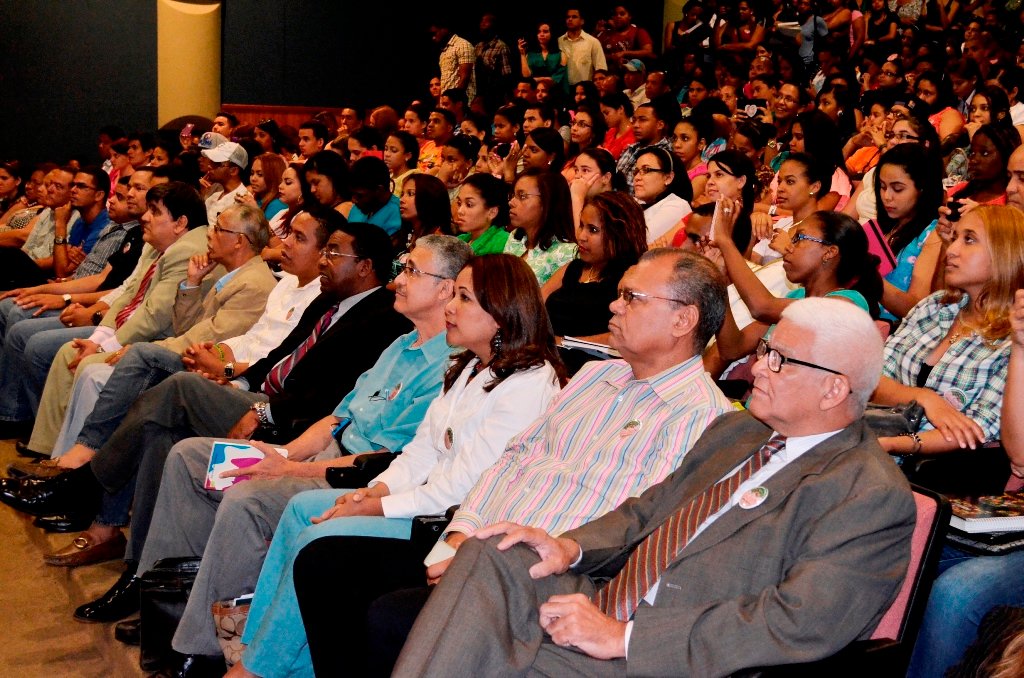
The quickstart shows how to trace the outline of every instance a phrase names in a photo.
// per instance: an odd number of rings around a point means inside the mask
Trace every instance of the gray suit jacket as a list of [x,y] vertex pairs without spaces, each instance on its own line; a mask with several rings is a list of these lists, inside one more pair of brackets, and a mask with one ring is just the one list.
[[[862,422],[856,422],[795,460],[766,482],[769,493],[765,502],[754,509],[731,508],[692,541],[663,574],[655,604],[637,609],[628,650],[628,671],[631,675],[720,676],[748,668],[807,661],[830,655],[855,639],[869,637],[900,587],[909,563],[909,546],[916,516],[914,501],[905,479]],[[772,432],[747,413],[728,413],[708,428],[677,470],[660,483],[597,520],[562,535],[581,544],[584,556],[574,571],[598,579],[611,578],[623,567],[632,549],[681,505],[718,480],[764,443]]]

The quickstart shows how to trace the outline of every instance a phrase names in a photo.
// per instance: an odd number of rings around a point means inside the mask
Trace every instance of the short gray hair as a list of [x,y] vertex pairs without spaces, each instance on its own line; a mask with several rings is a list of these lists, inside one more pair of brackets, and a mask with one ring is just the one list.
[[728,302],[728,295],[725,280],[718,268],[707,258],[694,252],[673,248],[655,248],[641,255],[640,261],[650,261],[664,257],[671,256],[676,258],[669,286],[672,298],[686,305],[693,305],[697,307],[700,321],[694,331],[694,351],[698,354],[702,352],[712,337],[720,330],[723,323]]
[[453,236],[436,234],[419,237],[414,244],[416,248],[423,248],[430,251],[433,255],[437,269],[436,273],[446,278],[455,279],[459,273],[465,266],[473,255],[471,247],[463,241]]
[[269,223],[262,209],[246,204],[240,204],[229,207],[225,212],[230,212],[242,232],[248,240],[253,251],[258,254],[262,252],[269,242],[270,234]]
[[821,297],[800,299],[784,309],[781,318],[803,331],[812,341],[812,352],[814,361],[843,373],[850,381],[851,390],[857,409],[856,414],[860,415],[880,380],[883,362],[883,344],[880,332],[868,313],[848,301]]

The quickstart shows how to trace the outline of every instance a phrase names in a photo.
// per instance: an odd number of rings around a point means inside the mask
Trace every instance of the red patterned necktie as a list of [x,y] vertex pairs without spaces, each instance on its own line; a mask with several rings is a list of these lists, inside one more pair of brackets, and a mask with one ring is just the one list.
[[268,374],[262,386],[262,391],[268,395],[274,395],[283,391],[283,385],[287,377],[293,368],[316,342],[324,331],[330,326],[332,319],[337,312],[340,304],[336,304],[330,308],[318,322],[311,335],[286,358],[273,367]]
[[115,328],[118,329],[127,321],[144,300],[149,287],[152,281],[159,258],[159,256],[146,271],[141,281],[136,293],[126,306],[119,311],[115,318]]
[[772,455],[785,447],[785,437],[774,436],[742,465],[736,472],[722,479],[689,502],[683,505],[636,547],[622,570],[594,595],[594,601],[606,615],[613,616],[622,621],[629,621],[641,600],[659,579],[670,563],[674,561],[700,526],[726,504],[739,487],[764,465]]

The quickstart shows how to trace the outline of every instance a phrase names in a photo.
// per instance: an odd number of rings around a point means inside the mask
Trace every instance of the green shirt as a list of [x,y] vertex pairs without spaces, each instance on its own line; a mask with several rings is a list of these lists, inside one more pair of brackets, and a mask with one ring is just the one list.
[[504,252],[505,246],[510,234],[502,228],[492,225],[471,242],[469,233],[460,234],[458,238],[463,241],[469,243],[474,255],[496,254]]

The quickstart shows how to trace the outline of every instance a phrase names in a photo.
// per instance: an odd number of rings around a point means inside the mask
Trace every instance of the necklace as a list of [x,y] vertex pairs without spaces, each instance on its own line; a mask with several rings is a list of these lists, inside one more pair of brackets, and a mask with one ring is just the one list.
[[976,331],[973,327],[969,326],[961,317],[958,313],[947,339],[951,345],[955,344],[961,339],[965,339],[975,335]]
[[580,278],[580,283],[583,284],[595,282],[599,279],[599,273],[589,266],[584,269],[584,270]]

